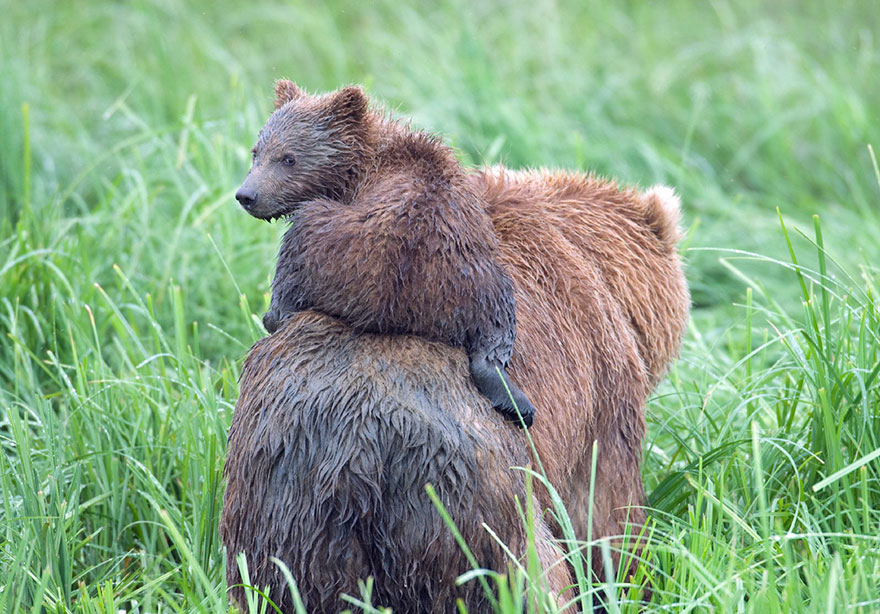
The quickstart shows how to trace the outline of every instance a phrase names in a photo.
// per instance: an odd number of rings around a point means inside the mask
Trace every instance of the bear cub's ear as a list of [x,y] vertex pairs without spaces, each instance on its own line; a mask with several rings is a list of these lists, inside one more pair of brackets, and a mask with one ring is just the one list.
[[333,94],[329,104],[329,110],[333,117],[340,121],[350,122],[355,123],[361,121],[367,112],[368,108],[368,100],[363,90],[360,86],[348,86]]
[[296,84],[289,80],[281,79],[276,81],[274,86],[275,100],[274,106],[276,110],[280,108],[288,102],[306,96],[305,92],[299,88]]

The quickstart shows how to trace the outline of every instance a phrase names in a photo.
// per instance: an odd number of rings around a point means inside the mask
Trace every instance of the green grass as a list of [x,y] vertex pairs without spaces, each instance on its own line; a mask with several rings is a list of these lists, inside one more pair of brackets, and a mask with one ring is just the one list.
[[[655,592],[647,611],[740,612],[880,612],[880,312],[877,305],[880,217],[880,182],[867,145],[880,146],[880,8],[874,2],[760,2],[539,3],[305,3],[283,7],[263,1],[226,6],[204,0],[112,3],[0,2],[0,523],[0,612],[226,612],[223,561],[216,531],[222,493],[220,471],[241,358],[258,337],[281,227],[262,225],[241,212],[231,196],[247,169],[248,149],[271,107],[271,82],[285,75],[316,91],[356,81],[416,125],[444,133],[467,161],[591,169],[633,184],[670,183],[681,192],[689,232],[682,248],[696,308],[680,360],[649,403],[644,477],[652,508],[645,564],[635,581],[650,578]],[[490,575],[502,611],[516,611],[535,569],[526,560],[503,577]],[[624,578],[589,590],[626,593]],[[354,607],[372,612],[367,584]],[[638,611],[625,600],[619,611]]]

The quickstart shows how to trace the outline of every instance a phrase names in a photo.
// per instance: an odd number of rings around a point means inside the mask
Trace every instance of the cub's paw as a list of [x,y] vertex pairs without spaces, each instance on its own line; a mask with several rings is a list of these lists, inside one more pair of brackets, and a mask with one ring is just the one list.
[[[518,427],[522,428],[524,425],[527,429],[532,426],[536,411],[534,406],[521,390],[514,386],[510,386],[511,388],[509,396],[506,390],[500,391],[500,395],[496,398],[489,398],[493,403],[493,408]],[[512,383],[508,381],[509,385]]]
[[472,378],[479,392],[489,399],[494,409],[518,426],[530,427],[534,421],[535,407],[524,393],[510,378],[503,365],[486,360],[485,355],[473,354],[470,358],[470,368]]
[[273,311],[269,311],[263,316],[262,321],[265,328],[270,334],[274,334],[280,326],[280,320],[274,315]]
[[[531,402],[522,392],[518,391],[512,391],[514,400],[516,404],[516,408],[514,408],[512,403],[507,402],[510,405],[508,417],[515,425],[521,428],[524,426],[527,428],[531,427],[535,418],[536,410]],[[519,419],[522,415],[522,420]]]

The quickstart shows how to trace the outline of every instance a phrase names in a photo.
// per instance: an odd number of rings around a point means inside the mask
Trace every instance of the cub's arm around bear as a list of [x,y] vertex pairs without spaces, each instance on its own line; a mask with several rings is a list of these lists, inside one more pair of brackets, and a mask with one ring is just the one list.
[[411,130],[370,109],[361,88],[352,87],[321,96],[308,96],[288,80],[276,84],[276,109],[259,135],[252,168],[236,196],[248,213],[263,219],[287,217],[291,225],[282,241],[270,309],[263,320],[268,330],[273,333],[284,319],[301,310],[315,310],[339,318],[357,331],[390,334],[410,334],[464,348],[468,354],[472,380],[497,410],[520,425],[531,426],[536,409],[505,371],[512,356],[516,332],[514,284],[497,260],[497,239],[483,201],[450,149],[433,136]]

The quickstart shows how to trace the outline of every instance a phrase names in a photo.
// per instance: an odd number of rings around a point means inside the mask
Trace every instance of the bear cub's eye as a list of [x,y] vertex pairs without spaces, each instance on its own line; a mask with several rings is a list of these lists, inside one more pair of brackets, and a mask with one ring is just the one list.
[[282,159],[282,163],[287,166],[291,166],[295,165],[296,161],[294,156],[290,154],[286,154]]

